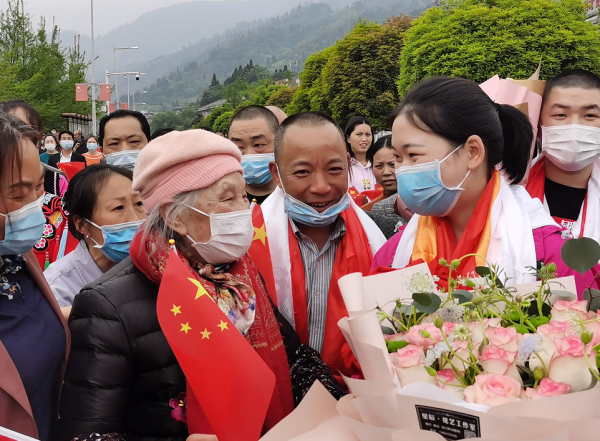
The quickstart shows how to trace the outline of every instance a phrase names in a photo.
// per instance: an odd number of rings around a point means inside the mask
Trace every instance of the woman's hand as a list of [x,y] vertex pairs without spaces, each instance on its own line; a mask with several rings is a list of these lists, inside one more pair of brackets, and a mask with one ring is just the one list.
[[186,441],[218,441],[218,438],[214,435],[194,434],[193,434],[188,437]]

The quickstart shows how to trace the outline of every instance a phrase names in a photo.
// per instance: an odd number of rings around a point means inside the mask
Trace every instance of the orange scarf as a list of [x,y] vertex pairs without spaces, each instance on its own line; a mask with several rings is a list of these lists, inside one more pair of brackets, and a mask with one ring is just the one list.
[[[336,375],[340,372],[347,376],[351,376],[359,372],[356,360],[349,348],[338,326],[338,321],[348,315],[338,284],[339,278],[349,273],[360,272],[365,276],[369,274],[373,257],[367,236],[359,219],[353,208],[344,211],[341,215],[346,224],[346,232],[341,241],[335,258],[328,296],[324,342],[321,356],[339,380],[342,378]],[[292,230],[289,225],[289,243],[293,285],[292,283],[295,326],[301,341],[308,344],[309,340],[305,271],[298,243]]]
[[462,261],[455,274],[464,276],[475,271],[476,266],[485,266],[485,261],[491,237],[491,208],[500,190],[500,172],[495,171],[481,196],[460,240],[457,245],[456,235],[449,221],[446,217],[421,216],[419,220],[410,266],[426,262],[432,274],[439,277],[442,287],[447,286],[448,275],[448,268],[440,265],[439,260],[443,258],[449,263],[454,259],[458,259],[469,254],[478,254],[467,258]]

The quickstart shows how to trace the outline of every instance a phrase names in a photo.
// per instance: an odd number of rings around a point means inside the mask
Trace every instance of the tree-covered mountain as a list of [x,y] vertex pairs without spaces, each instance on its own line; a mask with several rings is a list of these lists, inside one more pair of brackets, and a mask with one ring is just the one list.
[[157,81],[145,87],[146,93],[143,98],[146,103],[154,105],[156,110],[169,110],[175,102],[182,106],[196,101],[210,84],[214,73],[219,80],[226,78],[240,65],[245,65],[250,58],[258,65],[267,67],[271,72],[287,68],[291,71],[300,72],[305,61],[311,54],[331,45],[346,34],[352,26],[361,20],[382,22],[391,16],[402,13],[417,16],[428,6],[429,0],[361,0],[343,8],[334,9],[327,3],[315,3],[296,6],[289,12],[275,18],[240,24],[224,35],[219,35],[201,41],[171,55],[160,57],[142,67],[147,72],[166,71]]

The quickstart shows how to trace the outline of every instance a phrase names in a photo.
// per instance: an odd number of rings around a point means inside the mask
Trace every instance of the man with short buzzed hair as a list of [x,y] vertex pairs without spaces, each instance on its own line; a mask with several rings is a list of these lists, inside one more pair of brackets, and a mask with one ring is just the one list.
[[543,202],[546,209],[565,230],[564,237],[588,237],[600,242],[600,78],[594,73],[582,70],[569,70],[558,75],[547,83],[544,95],[540,118],[542,129],[542,156],[531,169],[527,190],[532,197],[537,197]]
[[279,123],[275,115],[265,107],[252,104],[236,113],[231,121],[228,133],[229,139],[237,145],[242,154],[242,164],[247,185],[246,189],[249,199],[261,204],[276,188],[276,184],[273,180],[269,168],[269,163],[273,161],[274,141],[275,133],[279,127]]
[[[353,357],[337,324],[347,313],[338,285],[339,278],[347,274],[358,272],[368,276],[373,256],[385,242],[385,237],[369,217],[353,203],[348,194],[349,159],[341,129],[329,116],[314,112],[307,112],[288,117],[278,130],[275,139],[275,162],[270,163],[270,169],[277,187],[273,193],[261,206],[266,228],[277,296],[270,293],[279,310],[295,328],[302,342],[321,353],[322,358],[336,375],[341,371],[345,375],[350,376],[358,372]],[[259,261],[257,268],[261,270]]]

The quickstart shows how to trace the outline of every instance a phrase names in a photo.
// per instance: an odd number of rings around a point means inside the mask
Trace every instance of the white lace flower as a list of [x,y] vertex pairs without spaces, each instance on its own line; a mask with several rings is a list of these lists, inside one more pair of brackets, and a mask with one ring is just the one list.
[[460,323],[455,326],[453,330],[453,334],[450,336],[457,339],[458,340],[463,341],[467,341],[471,336],[471,332],[469,328],[466,324],[462,323]]
[[540,352],[542,349],[543,338],[539,335],[533,334],[523,340],[521,344],[518,349],[518,353],[517,360],[522,363],[528,360],[533,352]]
[[458,323],[463,321],[464,317],[465,307],[457,304],[457,299],[454,299],[454,301],[447,304],[442,308],[437,311],[438,314],[443,321],[447,322]]
[[421,273],[415,273],[411,278],[409,283],[408,290],[412,293],[428,293],[436,291],[435,285],[433,281],[427,274]]
[[[426,354],[424,362],[424,365],[429,367],[437,360],[441,357],[444,352],[450,352],[450,348],[445,341],[441,341],[429,349]],[[453,336],[447,340],[453,348],[454,344]]]

